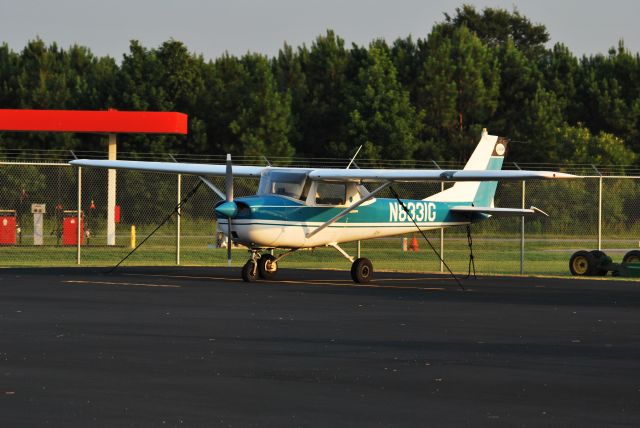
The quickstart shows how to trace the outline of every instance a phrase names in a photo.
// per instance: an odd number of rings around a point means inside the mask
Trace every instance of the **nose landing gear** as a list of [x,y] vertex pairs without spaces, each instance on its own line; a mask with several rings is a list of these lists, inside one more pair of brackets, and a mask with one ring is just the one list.
[[274,280],[278,270],[278,261],[298,249],[292,249],[276,257],[272,254],[265,254],[261,255],[261,251],[266,249],[250,249],[249,251],[251,255],[250,258],[242,268],[242,277],[245,282],[252,282],[260,278],[267,280]]
[[247,261],[243,267],[241,272],[242,278],[245,282],[251,282],[255,281],[258,277],[259,273],[258,272],[258,262],[260,258],[260,254],[256,251],[251,251],[251,258]]

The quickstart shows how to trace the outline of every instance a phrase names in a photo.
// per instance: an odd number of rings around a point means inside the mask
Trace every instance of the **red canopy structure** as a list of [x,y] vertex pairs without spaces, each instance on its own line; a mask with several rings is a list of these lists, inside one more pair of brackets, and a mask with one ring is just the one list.
[[187,114],[175,112],[146,112],[110,110],[106,111],[41,110],[0,109],[0,131],[63,132],[92,133],[148,133],[171,134],[187,134]]
[[[59,110],[34,110],[0,109],[0,131],[98,133],[108,134],[108,159],[115,160],[117,152],[116,133],[127,133],[187,134],[187,114],[175,112],[149,112],[109,110],[105,111]],[[107,245],[115,245],[115,212],[116,190],[116,170],[108,170],[107,234]]]

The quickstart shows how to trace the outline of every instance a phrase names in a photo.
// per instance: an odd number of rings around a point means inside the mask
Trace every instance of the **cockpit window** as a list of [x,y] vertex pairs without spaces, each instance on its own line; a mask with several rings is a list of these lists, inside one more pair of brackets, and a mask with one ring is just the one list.
[[344,183],[340,183],[318,182],[316,192],[316,197],[315,202],[319,205],[345,205],[346,187]]
[[306,199],[305,189],[309,186],[305,186],[307,179],[307,173],[294,172],[274,171],[273,170],[263,173],[259,186],[258,193],[260,195],[273,194],[287,196],[296,199]]

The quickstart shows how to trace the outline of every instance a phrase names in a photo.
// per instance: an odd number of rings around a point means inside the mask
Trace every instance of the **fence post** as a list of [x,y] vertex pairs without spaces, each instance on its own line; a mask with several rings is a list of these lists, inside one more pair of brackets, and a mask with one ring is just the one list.
[[[182,207],[178,206],[177,212],[176,231],[176,265],[180,265],[181,238],[181,208]],[[181,201],[181,174],[178,174],[177,179],[177,197],[178,205]]]
[[602,174],[599,178],[599,196],[598,219],[598,250],[602,250],[602,201],[603,183],[603,179]]
[[592,167],[596,172],[599,176],[599,180],[598,203],[598,250],[602,250],[602,195],[603,181],[603,177],[599,170],[592,163]]
[[[440,259],[441,257],[440,264],[440,272],[444,272],[444,227],[440,227]],[[445,185],[444,182],[441,182],[441,191],[442,193],[445,189],[444,190]]]
[[[521,218],[521,225],[520,260],[520,274],[524,274],[524,269],[525,247],[525,218],[523,215]],[[526,208],[525,202],[526,198],[526,182],[524,179],[522,182],[522,209]]]
[[[444,272],[444,227],[440,227],[440,272]],[[445,189],[445,183],[441,181],[441,187],[440,191],[443,192]],[[435,160],[431,160],[438,169],[442,169],[439,165]]]
[[81,209],[82,179],[82,168],[78,167],[77,197],[77,259],[77,264],[80,265],[81,263],[81,249],[82,227]]
[[[525,219],[524,214],[521,218],[520,244],[520,274],[524,274],[524,269],[525,247]],[[521,208],[524,209],[526,208],[525,202],[526,200],[526,181],[522,179],[521,204]],[[519,170],[522,170],[517,163],[513,161],[513,165]]]

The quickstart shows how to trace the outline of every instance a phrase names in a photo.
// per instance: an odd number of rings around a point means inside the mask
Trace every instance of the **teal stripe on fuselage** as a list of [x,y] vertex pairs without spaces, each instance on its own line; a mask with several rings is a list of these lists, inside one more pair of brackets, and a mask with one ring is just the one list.
[[[236,198],[236,202],[241,202],[250,206],[250,213],[243,210],[238,214],[237,219],[296,222],[326,222],[345,209],[345,207],[332,207],[308,206],[300,201],[277,195]],[[412,211],[414,219],[420,223],[456,223],[482,220],[488,217],[482,214],[474,214],[470,217],[465,214],[451,212],[449,207],[456,206],[471,205],[471,202],[433,202],[420,200],[402,199],[403,203]],[[412,224],[411,220],[399,206],[396,199],[381,198],[375,199],[373,203],[362,205],[336,223],[388,223],[393,225]]]

